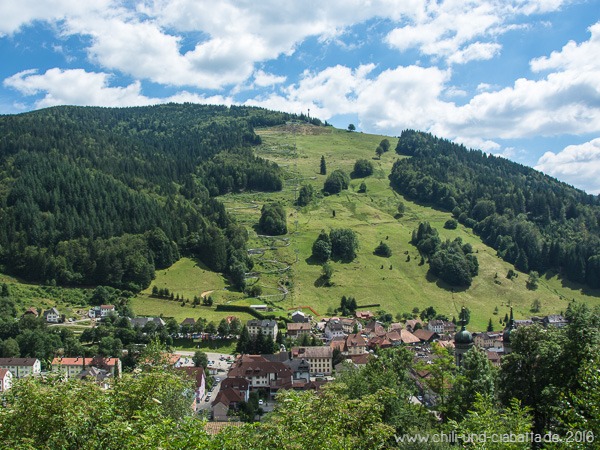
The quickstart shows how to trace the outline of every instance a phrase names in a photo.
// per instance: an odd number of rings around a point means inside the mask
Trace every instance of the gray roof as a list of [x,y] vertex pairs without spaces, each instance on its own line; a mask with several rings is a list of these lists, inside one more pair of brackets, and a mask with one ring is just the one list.
[[277,324],[278,323],[274,320],[269,320],[265,319],[265,320],[252,319],[247,322],[248,327],[249,326],[258,326],[262,328],[274,328]]
[[158,317],[138,317],[134,318],[129,318],[130,322],[133,327],[138,326],[142,329],[147,323],[152,322],[156,324],[158,326],[163,326],[166,324],[164,320],[162,318]]

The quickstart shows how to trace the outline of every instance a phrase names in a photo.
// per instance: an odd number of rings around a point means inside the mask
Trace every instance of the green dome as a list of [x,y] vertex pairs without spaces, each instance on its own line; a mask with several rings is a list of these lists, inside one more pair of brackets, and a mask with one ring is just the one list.
[[505,344],[510,342],[510,337],[512,330],[513,332],[512,328],[508,328],[504,330],[503,337],[503,341]]
[[473,342],[473,338],[471,333],[465,329],[464,325],[463,328],[457,333],[456,334],[454,338],[455,342],[455,344],[472,344]]

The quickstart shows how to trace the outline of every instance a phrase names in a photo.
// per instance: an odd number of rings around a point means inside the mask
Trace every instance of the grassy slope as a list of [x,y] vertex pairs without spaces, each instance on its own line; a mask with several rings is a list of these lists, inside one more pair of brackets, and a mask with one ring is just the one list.
[[[391,189],[387,178],[395,159],[400,158],[391,150],[379,160],[374,158],[374,150],[383,137],[328,128],[324,129],[298,128],[295,134],[282,127],[260,130],[263,144],[256,154],[279,163],[289,174],[284,191],[276,194],[247,193],[227,196],[223,199],[229,210],[251,229],[258,220],[260,210],[250,208],[272,199],[283,201],[287,206],[291,246],[264,253],[263,259],[274,259],[291,263],[290,279],[293,284],[291,294],[279,305],[286,309],[300,305],[311,305],[321,314],[326,314],[328,308],[338,306],[342,294],[355,296],[359,304],[380,303],[382,308],[394,314],[432,305],[439,312],[453,317],[462,304],[472,309],[472,329],[484,329],[490,317],[499,329],[498,319],[508,311],[508,303],[512,302],[517,317],[530,316],[529,307],[537,297],[542,303],[541,314],[562,312],[572,298],[598,305],[600,292],[584,292],[576,286],[566,287],[556,278],[542,279],[536,292],[525,287],[527,275],[523,274],[513,282],[504,277],[511,265],[504,262],[469,229],[445,230],[442,226],[451,214],[409,202]],[[469,289],[455,292],[439,281],[427,278],[427,265],[420,266],[417,251],[409,242],[412,231],[422,221],[428,221],[439,230],[442,238],[461,237],[464,242],[470,242],[478,253],[480,272]],[[357,258],[349,264],[334,263],[333,288],[317,287],[321,267],[310,262],[311,246],[320,230],[349,226],[358,233],[361,247]],[[320,199],[313,205],[298,211],[293,207],[294,187],[300,177],[301,184],[312,183],[316,190],[321,190],[325,176],[318,175],[320,156],[325,156],[329,173],[339,167],[350,173],[357,158],[369,158],[375,166],[375,174],[365,179],[367,194],[357,192],[362,179],[353,179],[349,191]],[[373,255],[373,250],[382,239],[394,250],[391,258],[381,258]],[[274,286],[283,276],[264,275],[259,283]],[[399,200],[406,204],[406,213],[401,219],[395,215]],[[256,239],[250,244],[264,247],[264,239]],[[492,314],[496,305],[501,313],[496,317]],[[391,148],[395,148],[396,140],[390,138]],[[500,284],[495,283],[495,273]]]
[[[462,226],[452,231],[442,229],[450,214],[412,203],[404,199],[389,187],[388,175],[395,159],[400,158],[392,150],[377,161],[374,151],[383,136],[347,132],[330,128],[298,128],[295,134],[288,128],[259,129],[264,144],[257,150],[257,154],[280,164],[286,172],[287,179],[283,191],[275,194],[247,193],[224,196],[222,200],[230,212],[251,231],[250,248],[276,248],[254,258],[256,271],[263,272],[255,282],[263,288],[263,294],[273,295],[265,299],[247,299],[241,293],[229,291],[227,280],[190,259],[184,258],[168,269],[157,272],[153,285],[164,287],[190,300],[209,290],[216,303],[232,303],[246,305],[270,301],[283,311],[300,306],[312,306],[320,315],[325,315],[330,307],[338,306],[342,294],[355,296],[359,304],[380,303],[382,308],[394,314],[432,305],[438,312],[453,316],[463,303],[472,310],[472,330],[484,329],[490,316],[499,329],[498,319],[508,311],[508,303],[513,302],[517,318],[531,316],[530,305],[536,297],[542,301],[542,314],[557,313],[565,309],[569,300],[573,298],[593,304],[600,304],[600,291],[584,291],[581,286],[565,285],[556,277],[542,279],[536,291],[527,290],[525,273],[512,282],[504,277],[511,266],[495,256],[495,251],[481,243],[480,239]],[[455,293],[436,280],[427,278],[427,265],[420,266],[417,252],[409,242],[412,231],[422,221],[428,221],[439,230],[442,237],[460,237],[474,246],[479,260],[480,272],[469,289]],[[349,226],[358,233],[361,246],[356,260],[347,264],[334,262],[333,287],[317,287],[321,267],[310,262],[311,246],[321,229],[328,229]],[[357,158],[368,158],[375,164],[375,174],[365,179],[368,189],[366,194],[358,194],[358,187],[363,179],[352,180],[350,189],[341,194],[322,198],[311,205],[298,211],[293,205],[296,184],[310,183],[319,191],[326,177],[318,174],[321,154],[325,156],[329,173],[338,168],[351,171]],[[25,285],[12,278],[4,277],[10,288],[19,292],[18,307],[23,310],[28,306],[76,308],[82,294],[72,295],[83,291]],[[206,307],[181,306],[176,302],[150,298],[150,288],[133,299],[132,305],[136,314],[173,316],[178,320],[188,317],[203,317],[217,322],[228,314]],[[272,200],[282,200],[288,211],[289,241],[259,237],[254,227],[258,221],[262,204]],[[373,255],[374,248],[383,239],[393,250],[392,258],[381,258]],[[289,283],[290,294],[282,301],[277,285]],[[404,217],[396,218],[396,210],[399,200],[407,205]],[[250,319],[249,315],[235,313],[243,320]],[[492,315],[496,305],[501,313],[497,316]],[[289,264],[289,271],[275,273]],[[397,140],[389,138],[393,150]],[[497,272],[499,284],[493,282]],[[408,263],[406,252],[412,257]]]

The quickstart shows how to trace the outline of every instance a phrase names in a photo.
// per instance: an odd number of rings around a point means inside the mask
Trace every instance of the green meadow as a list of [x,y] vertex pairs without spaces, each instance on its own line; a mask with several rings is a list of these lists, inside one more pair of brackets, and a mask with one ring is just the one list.
[[[338,306],[343,295],[355,297],[359,305],[380,304],[371,310],[381,309],[395,314],[433,306],[438,313],[455,316],[463,305],[471,310],[471,329],[483,331],[491,317],[496,329],[501,329],[500,321],[513,305],[517,318],[532,316],[530,309],[535,299],[542,301],[540,315],[563,312],[572,299],[593,304],[600,304],[600,292],[585,290],[580,286],[566,285],[557,277],[541,277],[537,290],[526,289],[527,273],[510,280],[505,276],[512,266],[503,261],[470,230],[460,225],[457,230],[445,230],[442,225],[451,217],[450,213],[410,202],[391,189],[388,178],[394,161],[400,157],[394,151],[397,139],[388,137],[392,148],[379,159],[375,154],[375,149],[384,136],[350,132],[329,127],[321,128],[303,125],[289,125],[258,130],[263,143],[256,151],[257,155],[278,163],[285,171],[284,190],[276,193],[248,192],[223,196],[221,200],[233,216],[248,229],[251,237],[248,248],[253,248],[256,276],[247,281],[261,287],[263,295],[260,299],[244,299],[243,294],[228,291],[226,280],[185,258],[166,271],[159,271],[154,284],[191,296],[212,289],[215,303],[234,303],[244,305],[268,302],[282,315],[298,307],[310,306],[322,317]],[[425,220],[437,228],[442,238],[453,239],[457,237],[472,244],[479,261],[479,274],[468,289],[454,289],[427,274],[428,264],[422,264],[418,252],[410,243],[412,231]],[[320,281],[321,266],[310,259],[312,245],[320,231],[334,228],[351,228],[358,234],[360,246],[357,258],[349,263],[331,262],[334,270],[332,287],[324,287]],[[294,206],[298,188],[309,183],[320,193],[326,177],[319,174],[321,156],[325,157],[328,173],[340,168],[350,174],[357,159],[369,159],[374,165],[374,174],[365,178],[353,179],[348,190],[336,195],[320,196],[309,206],[301,208]],[[270,201],[280,201],[286,206],[288,235],[276,238],[264,237],[256,227],[262,205]],[[147,290],[134,300],[134,310],[139,314],[162,313],[183,318],[191,308],[149,298]],[[393,251],[391,258],[382,258],[372,253],[381,240],[386,242]],[[215,319],[226,315],[202,306],[196,310]],[[406,212],[399,218],[397,207],[402,201]],[[357,192],[363,180],[368,188],[365,194]]]

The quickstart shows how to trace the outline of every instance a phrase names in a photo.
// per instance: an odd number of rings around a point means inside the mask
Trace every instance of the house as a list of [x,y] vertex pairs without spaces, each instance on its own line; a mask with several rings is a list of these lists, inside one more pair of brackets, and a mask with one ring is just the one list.
[[367,321],[372,319],[375,317],[373,313],[369,311],[359,311],[355,312],[355,317],[360,320],[363,320]]
[[269,390],[272,395],[282,388],[291,386],[292,376],[291,370],[284,364],[280,362],[272,362],[259,355],[243,355],[234,362],[228,373],[228,377],[233,378],[245,378],[249,383],[250,388],[252,390],[261,388]]
[[382,324],[374,320],[372,320],[364,327],[363,332],[369,336],[371,337],[376,336],[382,337],[385,336],[386,332],[385,328],[382,325]]
[[351,334],[346,337],[344,352],[349,355],[359,355],[367,352],[367,342],[361,334],[357,333],[355,334]]
[[411,320],[407,320],[405,324],[405,327],[408,331],[413,332],[418,328],[417,325],[418,323],[421,328],[423,324],[422,324],[421,320],[417,319],[409,319]]
[[388,348],[392,347],[392,343],[384,334],[383,338],[382,336],[374,336],[369,339],[367,343],[367,344],[369,348],[374,350],[380,348]]
[[347,334],[354,333],[356,329],[356,332],[361,332],[363,328],[363,326],[361,322],[356,319],[348,318],[341,318],[340,321],[341,322],[343,331]]
[[333,319],[329,320],[325,326],[323,334],[325,338],[328,342],[334,339],[339,338],[345,338],[346,334],[343,329],[342,323],[337,319]]
[[561,328],[567,325],[568,325],[568,321],[561,315],[547,315],[549,316],[545,316],[542,320],[542,323],[545,327],[552,326]]
[[113,377],[120,377],[122,370],[121,360],[118,358],[106,358],[98,356],[93,358],[78,357],[74,358],[65,358],[57,357],[52,360],[52,371],[61,372],[68,378],[76,377],[87,368],[92,367],[105,370],[110,373]]
[[298,359],[296,358],[305,359],[310,365],[310,371],[312,376],[319,374],[330,375],[332,371],[333,351],[330,346],[311,346],[309,347],[296,347],[292,348],[292,359]]
[[187,327],[191,328],[192,326],[193,328],[196,323],[196,320],[193,318],[185,318],[180,324],[180,328]]
[[306,323],[310,322],[311,318],[309,315],[307,315],[301,311],[298,310],[291,314],[291,318],[294,323]]
[[439,320],[435,319],[437,320],[430,320],[427,325],[426,328],[428,330],[436,333],[440,335],[444,333],[444,322],[443,320]]
[[206,379],[203,367],[180,367],[176,369],[183,372],[184,372],[189,379],[194,381],[195,391],[195,404],[194,410],[198,412],[200,403],[205,394],[206,384]]
[[31,315],[37,318],[40,315],[35,307],[29,307],[23,314],[23,316],[27,315]]
[[396,332],[400,334],[400,339],[401,343],[411,345],[415,344],[420,342],[420,339],[414,335],[414,334],[407,330],[399,330],[401,331]]
[[55,308],[54,307],[50,309],[43,312],[43,316],[46,322],[51,323],[59,323],[61,318],[59,311]]
[[403,329],[403,327],[402,323],[398,322],[394,323],[391,323],[389,327],[388,326],[388,331],[395,331]]
[[271,336],[272,339],[275,340],[278,332],[278,328],[276,320],[264,320],[252,319],[247,322],[248,331],[251,337],[254,338],[260,333],[266,336]]
[[129,318],[130,323],[132,327],[136,327],[143,328],[150,323],[156,324],[156,327],[164,327],[167,323],[160,317],[136,317],[134,318]]
[[332,348],[332,351],[336,350],[336,349],[343,353],[343,352],[347,351],[345,349],[346,345],[346,341],[344,337],[339,337],[330,341],[329,344],[330,348]]
[[440,336],[435,332],[423,329],[418,329],[412,333],[412,334],[416,337],[422,342],[426,342],[430,343],[439,339]]
[[481,348],[487,349],[492,347],[496,347],[502,339],[502,332],[499,331],[495,332],[491,332],[477,333],[474,337],[474,341],[475,345]]
[[[500,351],[496,351],[488,350],[486,352],[487,357],[491,364],[495,366],[496,367],[500,367],[501,365],[501,358],[504,352]],[[499,349],[495,349],[493,350],[497,350]]]
[[220,390],[231,389],[235,390],[243,401],[248,401],[249,397],[250,389],[250,385],[247,379],[239,377],[234,378],[232,377],[226,377],[221,383]]
[[0,358],[0,369],[8,369],[12,374],[13,378],[18,379],[31,375],[39,375],[41,372],[41,363],[38,359],[32,358]]
[[238,404],[244,400],[240,396],[237,391],[231,388],[221,389],[212,403],[213,417],[214,421],[229,421],[230,417],[230,411],[234,411],[237,410]]
[[306,382],[310,382],[310,363],[306,359],[301,358],[297,359],[290,360],[287,364],[292,372],[293,376],[293,382],[300,380],[302,380]]
[[103,319],[112,314],[116,314],[116,310],[114,305],[100,305],[93,308],[89,310],[88,317],[98,319]]
[[287,337],[297,338],[305,334],[311,334],[311,327],[309,323],[305,322],[299,323],[289,323],[287,326]]
[[6,369],[0,369],[0,393],[8,391],[12,386],[12,382],[13,376],[10,370]]
[[108,389],[110,385],[108,382],[112,377],[111,373],[104,369],[96,368],[98,367],[89,366],[75,376],[79,379],[86,379],[91,380],[105,389]]

